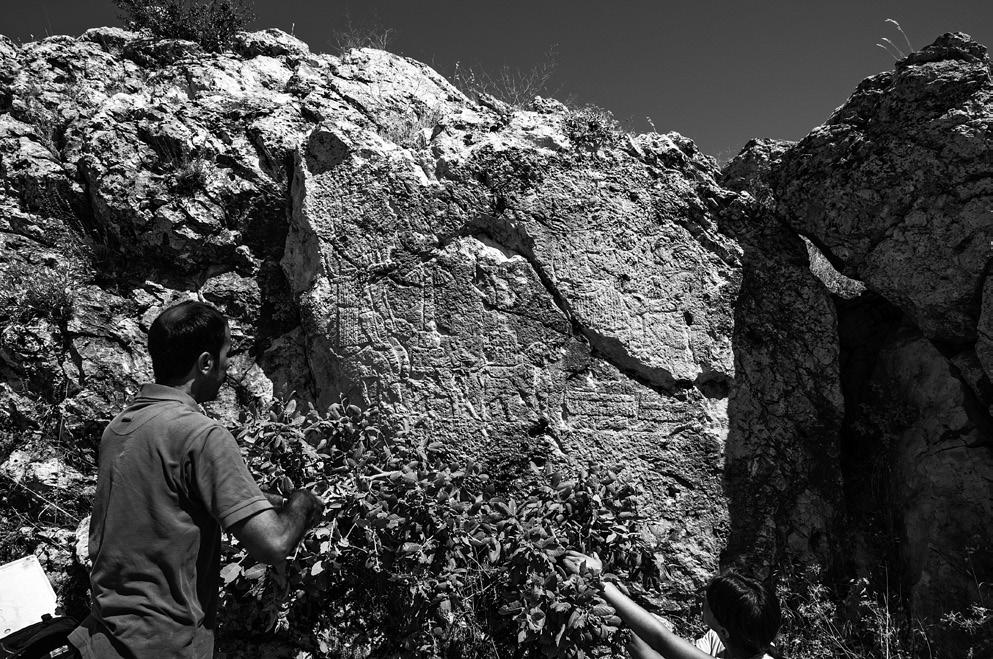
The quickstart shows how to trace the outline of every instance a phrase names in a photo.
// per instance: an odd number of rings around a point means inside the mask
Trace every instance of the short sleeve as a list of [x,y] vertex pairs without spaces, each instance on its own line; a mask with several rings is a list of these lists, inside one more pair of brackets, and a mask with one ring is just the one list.
[[709,629],[704,636],[696,640],[695,645],[698,649],[712,656],[716,657],[724,648],[723,644],[713,629]]
[[195,444],[191,455],[193,483],[206,510],[226,529],[238,522],[272,507],[248,470],[233,435],[220,426],[213,426],[206,433],[202,443]]

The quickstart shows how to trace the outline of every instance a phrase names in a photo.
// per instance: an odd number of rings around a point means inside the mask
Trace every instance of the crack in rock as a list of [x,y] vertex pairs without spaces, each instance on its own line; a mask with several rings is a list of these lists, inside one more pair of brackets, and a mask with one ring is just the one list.
[[692,380],[675,378],[669,369],[650,366],[631,354],[623,342],[615,337],[606,335],[582,323],[574,312],[569,302],[558,288],[554,280],[539,261],[534,251],[534,240],[521,229],[510,222],[498,217],[486,217],[487,225],[480,219],[465,226],[466,235],[485,240],[509,256],[521,256],[530,266],[556,306],[563,314],[572,328],[574,336],[590,346],[592,356],[606,361],[628,377],[651,389],[668,396],[696,387],[709,397],[726,397],[731,380],[719,373],[705,373]]

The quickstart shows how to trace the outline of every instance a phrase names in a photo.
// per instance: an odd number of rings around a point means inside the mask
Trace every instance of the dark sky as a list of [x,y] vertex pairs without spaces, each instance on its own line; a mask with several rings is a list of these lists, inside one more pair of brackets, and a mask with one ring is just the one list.
[[[814,3],[806,0],[752,1],[572,0],[257,0],[255,27],[278,27],[295,33],[316,51],[332,51],[332,35],[348,13],[353,23],[377,22],[393,29],[390,49],[431,64],[444,75],[450,74],[456,62],[493,72],[505,65],[525,70],[544,60],[554,45],[558,62],[553,83],[559,95],[607,107],[629,127],[647,131],[646,115],[660,132],[675,130],[695,140],[704,152],[723,157],[733,155],[750,137],[800,138],[842,104],[861,78],[892,67],[893,59],[875,45],[884,36],[902,47],[903,38],[885,18],[898,20],[915,48],[924,47],[945,31],[963,31],[985,45],[993,44],[993,0],[838,0]],[[0,0],[0,33],[22,41],[51,34],[78,34],[89,26],[122,24],[112,0]]]

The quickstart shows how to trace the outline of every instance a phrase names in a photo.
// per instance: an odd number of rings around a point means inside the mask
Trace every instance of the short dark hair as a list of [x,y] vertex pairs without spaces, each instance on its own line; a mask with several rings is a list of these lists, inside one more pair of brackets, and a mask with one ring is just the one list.
[[729,644],[745,652],[750,656],[766,649],[778,633],[781,622],[781,611],[778,599],[771,588],[756,580],[748,578],[733,570],[728,570],[713,578],[706,588],[707,602],[714,617],[727,631]]
[[200,354],[207,352],[218,360],[227,334],[227,320],[221,312],[207,304],[194,301],[186,301],[165,309],[153,322],[148,333],[148,349],[152,360],[155,382],[162,384],[173,382],[186,375],[194,365]]

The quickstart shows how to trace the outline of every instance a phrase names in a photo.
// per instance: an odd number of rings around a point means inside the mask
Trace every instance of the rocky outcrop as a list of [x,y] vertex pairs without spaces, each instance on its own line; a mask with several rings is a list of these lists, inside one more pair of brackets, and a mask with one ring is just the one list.
[[823,126],[817,128],[786,154],[778,171],[777,198],[787,210],[792,226],[823,249],[844,274],[859,280],[898,306],[930,339],[964,344],[975,341],[993,230],[989,209],[993,195],[989,132],[993,121],[993,84],[985,48],[962,35],[947,34],[928,47],[898,62],[894,71],[867,78]]
[[[444,442],[455,457],[481,460],[502,486],[513,488],[527,462],[591,463],[622,471],[643,485],[666,576],[667,607],[683,608],[720,561],[769,566],[791,558],[869,563],[895,555],[922,614],[936,614],[974,594],[958,575],[967,555],[979,583],[993,580],[984,548],[993,544],[981,522],[988,511],[992,289],[988,283],[990,74],[983,50],[960,35],[949,35],[862,84],[845,106],[798,144],[754,141],[722,171],[679,134],[626,135],[597,111],[571,109],[546,98],[516,109],[487,96],[474,101],[420,62],[369,49],[328,56],[277,30],[240,34],[230,53],[204,53],[196,44],[99,27],[77,38],[54,37],[20,47],[0,38],[0,319],[0,472],[48,499],[67,483],[84,492],[93,468],[87,457],[103,424],[150,375],[143,335],[159,310],[185,297],[209,300],[233,319],[231,383],[212,411],[233,426],[249,405],[288,395],[324,406],[340,399],[379,407],[382,423],[413,438]],[[895,553],[870,541],[870,534],[891,522],[902,540]],[[53,557],[70,555],[60,539],[49,546]],[[76,524],[71,508],[62,532]]]
[[786,152],[773,173],[772,192],[783,218],[820,248],[842,272],[862,281],[869,292],[849,302],[836,298],[841,317],[842,371],[847,410],[841,456],[856,565],[867,571],[886,563],[898,573],[913,615],[936,619],[943,612],[981,602],[993,573],[992,537],[988,523],[993,454],[990,449],[991,409],[988,277],[993,233],[990,125],[993,120],[993,81],[986,49],[960,34],[945,34],[930,46],[899,61],[894,71],[867,78],[827,122]]
[[[746,199],[717,185],[714,163],[678,134],[625,135],[601,115],[537,98],[531,108],[511,108],[489,97],[477,104],[421,63],[379,51],[356,50],[339,57],[313,53],[295,38],[275,30],[239,35],[232,53],[208,54],[186,41],[157,41],[120,29],[98,28],[81,35],[0,48],[5,113],[0,115],[0,162],[4,175],[3,250],[12,257],[2,273],[47,303],[11,297],[5,305],[3,417],[17,436],[47,437],[58,427],[76,444],[93,441],[106,421],[150,374],[143,335],[160,309],[188,296],[210,301],[233,318],[232,384],[213,411],[232,426],[246,404],[288,394],[326,406],[343,395],[362,405],[377,404],[386,426],[447,444],[455,456],[483,461],[511,487],[528,461],[599,465],[622,470],[645,486],[655,535],[666,551],[671,605],[680,606],[716,567],[728,526],[723,480],[728,393],[735,374],[731,342],[734,307],[741,276],[740,249],[719,227],[721,217]],[[41,424],[24,401],[52,410]]]
[[[851,418],[848,463],[848,495],[854,519],[864,524],[859,537],[862,561],[869,564],[881,557],[888,559],[909,591],[915,614],[933,619],[984,596],[983,587],[993,563],[989,526],[993,473],[989,412],[981,407],[954,361],[949,359],[915,327],[899,323],[899,316],[890,315],[889,330],[876,319],[875,325],[885,329],[870,369],[856,394],[860,411]],[[855,324],[872,325],[866,310],[845,310]],[[878,533],[887,528],[891,534]]]

